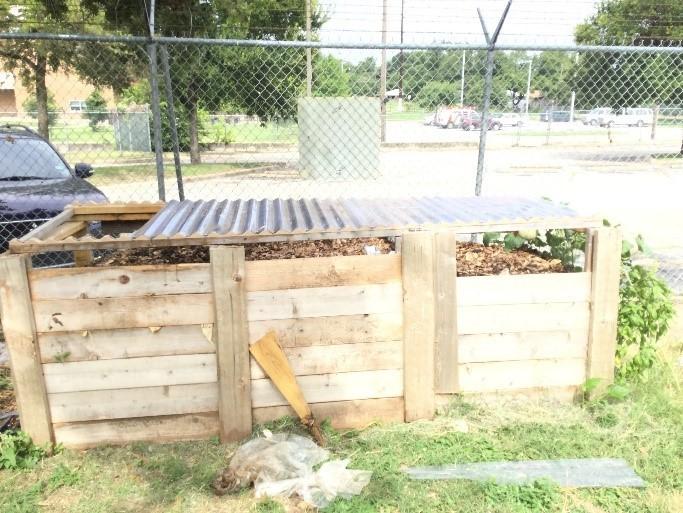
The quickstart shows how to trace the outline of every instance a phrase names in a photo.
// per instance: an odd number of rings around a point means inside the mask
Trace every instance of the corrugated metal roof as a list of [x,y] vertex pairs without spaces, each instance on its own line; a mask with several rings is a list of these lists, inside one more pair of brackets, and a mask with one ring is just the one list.
[[568,207],[545,200],[503,197],[430,197],[401,199],[288,199],[185,201],[171,201],[141,228],[132,234],[132,239],[194,238],[214,235],[225,237],[235,236],[258,239],[268,235],[277,236],[308,234],[313,238],[315,234],[346,233],[350,235],[361,232],[365,235],[374,232],[378,235],[393,231],[437,227],[459,227],[534,223],[555,226],[565,223],[567,228],[595,225],[581,221],[577,213]]

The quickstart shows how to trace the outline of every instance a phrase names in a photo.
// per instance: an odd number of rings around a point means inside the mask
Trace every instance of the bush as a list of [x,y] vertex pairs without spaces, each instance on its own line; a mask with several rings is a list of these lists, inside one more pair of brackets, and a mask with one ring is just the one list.
[[24,469],[33,467],[36,463],[47,455],[47,451],[45,449],[35,445],[29,435],[22,431],[14,432],[7,432],[0,435],[0,469]]
[[431,81],[427,83],[419,92],[416,99],[418,104],[425,109],[433,109],[441,105],[459,104],[460,96],[460,85],[446,82]]
[[622,263],[618,320],[616,363],[616,373],[618,378],[637,380],[645,378],[656,361],[656,344],[666,332],[674,315],[672,292],[662,280],[658,278],[653,270],[633,263],[633,256],[639,252],[648,252],[641,237],[637,237],[635,246],[625,240],[622,249]]
[[93,131],[96,130],[99,123],[108,119],[108,109],[106,101],[99,91],[95,90],[90,94],[86,100],[86,112],[82,115],[89,120],[89,125]]
[[[48,126],[53,126],[59,117],[59,108],[51,92],[48,96]],[[37,102],[35,96],[30,96],[23,102],[22,107],[25,112],[33,119],[37,119]]]

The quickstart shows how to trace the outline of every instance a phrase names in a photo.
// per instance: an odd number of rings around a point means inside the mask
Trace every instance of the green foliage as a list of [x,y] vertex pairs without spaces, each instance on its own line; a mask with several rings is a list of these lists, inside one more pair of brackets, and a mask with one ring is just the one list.
[[[60,109],[54,98],[53,94],[49,93],[47,106],[48,108],[48,126],[54,126],[60,115]],[[38,115],[37,101],[35,95],[30,95],[22,104],[22,108],[31,118],[36,119]]]
[[69,351],[66,351],[55,354],[54,358],[57,362],[61,363],[65,363],[71,354]]
[[0,434],[0,469],[25,469],[33,467],[43,458],[48,454],[45,449],[35,445],[27,433],[20,431],[17,432],[8,432]]
[[282,504],[270,498],[265,498],[256,503],[253,509],[254,513],[284,513],[285,509]]
[[506,511],[510,513],[532,511],[536,513],[541,513],[555,510],[555,506],[558,502],[560,498],[560,491],[558,486],[552,482],[547,480],[537,480],[532,483],[521,485],[498,485],[494,483],[485,483],[483,486],[483,492],[490,507],[496,507],[500,504],[506,504],[508,508]]
[[314,96],[332,97],[345,96],[349,96],[351,93],[348,74],[343,71],[343,62],[332,55],[325,55],[317,54],[314,62],[312,91]]
[[10,378],[7,376],[0,374],[0,391],[5,390],[9,390],[13,388],[13,386]]
[[367,96],[374,97],[379,94],[379,69],[373,57],[369,57],[355,65],[350,64],[344,65],[349,78],[349,85],[352,96]]
[[83,116],[88,119],[90,128],[94,131],[99,123],[108,119],[108,109],[106,101],[99,90],[94,90],[88,97],[86,100],[86,111]]
[[618,320],[616,364],[617,378],[640,379],[647,377],[657,358],[656,347],[658,340],[665,334],[674,315],[674,311],[671,291],[662,280],[658,278],[652,269],[633,263],[635,253],[647,251],[644,243],[639,236],[635,245],[625,242],[622,248],[622,263]]
[[426,109],[434,109],[442,105],[452,105],[460,103],[460,84],[437,81],[429,81],[422,89],[416,98],[419,106]]

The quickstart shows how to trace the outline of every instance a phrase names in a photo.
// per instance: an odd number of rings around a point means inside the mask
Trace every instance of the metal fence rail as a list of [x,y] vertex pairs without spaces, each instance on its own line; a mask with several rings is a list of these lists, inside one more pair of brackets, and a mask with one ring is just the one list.
[[[683,169],[683,46],[608,46],[461,44],[336,44],[300,41],[165,38],[0,33],[0,43],[27,41],[46,45],[56,54],[81,56],[46,74],[48,116],[42,116],[34,81],[24,81],[17,66],[6,73],[0,89],[0,122],[24,125],[43,132],[71,166],[82,161],[93,166],[94,174],[87,180],[111,201],[194,200],[264,198],[393,197],[473,194],[478,180],[482,194],[548,196],[585,210],[605,199],[605,216],[616,210],[625,226],[642,232],[676,211],[674,191]],[[66,165],[25,141],[16,129],[3,128],[0,148],[9,163],[0,170],[0,189],[28,191],[0,213],[0,240],[15,236],[17,221],[44,219],[75,199],[96,199],[97,192],[49,181],[66,176]],[[626,206],[630,200],[656,191],[652,212],[636,214]],[[31,178],[36,171],[41,184],[11,178],[18,173]],[[311,67],[307,66],[306,49],[311,49]],[[663,217],[662,204],[672,204]]]

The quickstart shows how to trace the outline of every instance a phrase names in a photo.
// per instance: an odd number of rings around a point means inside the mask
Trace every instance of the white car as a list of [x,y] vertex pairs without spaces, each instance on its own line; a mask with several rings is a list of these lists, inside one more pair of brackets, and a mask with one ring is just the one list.
[[500,124],[502,126],[507,126],[520,127],[525,123],[521,115],[517,113],[501,113],[493,116]]
[[594,108],[585,115],[582,120],[583,124],[586,125],[596,126],[600,125],[602,120],[608,117],[612,114],[612,108]]
[[653,119],[653,110],[649,108],[622,108],[617,113],[601,118],[600,125],[609,127],[618,125],[625,126],[636,126],[640,127],[651,124]]

